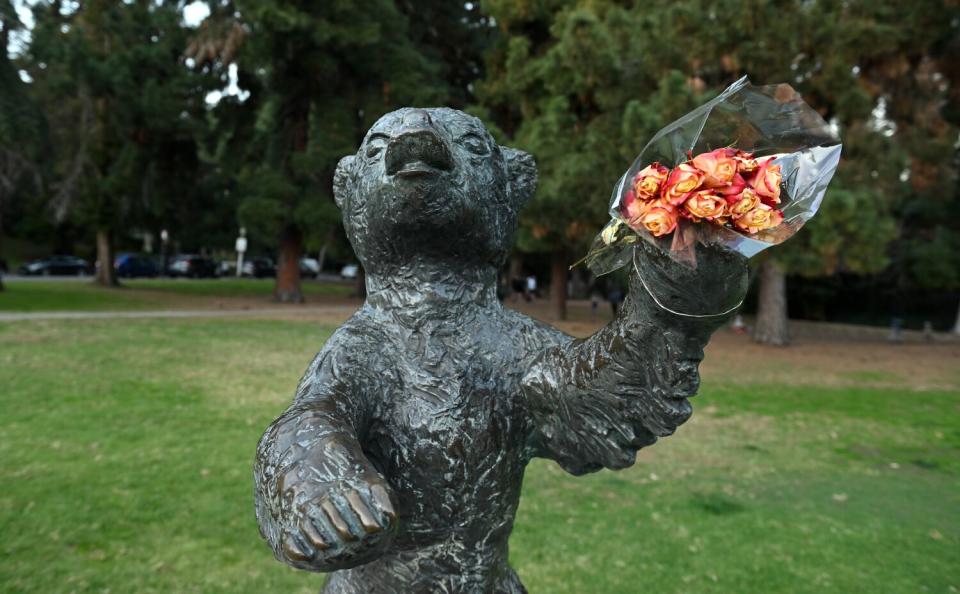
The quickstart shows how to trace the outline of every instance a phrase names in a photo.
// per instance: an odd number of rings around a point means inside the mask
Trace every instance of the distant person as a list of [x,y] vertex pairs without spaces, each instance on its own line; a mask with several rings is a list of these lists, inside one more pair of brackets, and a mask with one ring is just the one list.
[[731,324],[732,331],[736,334],[747,334],[749,330],[741,314],[737,313]]
[[537,280],[535,275],[529,275],[526,279],[526,300],[530,302],[533,297],[538,297],[537,290],[538,292],[538,287]]

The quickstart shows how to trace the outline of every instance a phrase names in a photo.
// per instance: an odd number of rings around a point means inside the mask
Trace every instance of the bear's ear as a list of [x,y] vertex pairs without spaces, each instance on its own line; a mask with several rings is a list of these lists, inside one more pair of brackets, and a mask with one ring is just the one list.
[[535,159],[529,154],[519,150],[507,147],[501,147],[510,181],[510,199],[518,210],[524,206],[533,196],[536,190],[538,173]]
[[356,157],[352,154],[341,159],[336,168],[333,182],[334,196],[337,206],[342,209],[346,201],[347,196],[353,191],[354,177],[354,169]]

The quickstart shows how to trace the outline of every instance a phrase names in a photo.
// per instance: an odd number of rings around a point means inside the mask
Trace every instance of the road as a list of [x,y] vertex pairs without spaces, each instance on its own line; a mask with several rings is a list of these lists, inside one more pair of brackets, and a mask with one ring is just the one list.
[[[89,275],[72,275],[28,276],[13,274],[2,274],[0,278],[4,282],[14,283],[23,282],[49,281],[66,282],[90,282],[93,277]],[[193,280],[235,280],[235,276],[226,276],[213,278],[192,279],[165,277],[126,279],[121,280],[144,280],[178,282]],[[354,279],[345,279],[338,274],[328,273],[322,273],[314,279],[303,278],[305,282],[315,281],[320,282],[342,282]],[[242,277],[246,280],[258,280],[266,282],[275,282],[273,277],[256,278],[250,277]]]

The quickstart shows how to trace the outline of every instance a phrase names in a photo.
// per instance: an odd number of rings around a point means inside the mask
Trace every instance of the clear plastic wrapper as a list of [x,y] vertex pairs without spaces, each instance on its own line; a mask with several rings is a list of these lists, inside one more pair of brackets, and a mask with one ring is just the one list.
[[[648,241],[665,251],[675,260],[696,267],[695,246],[697,242],[708,244],[719,243],[747,257],[753,257],[761,251],[788,239],[816,214],[839,161],[842,146],[835,133],[817,112],[803,101],[798,93],[788,84],[753,86],[744,76],[715,98],[660,130],[648,143],[614,188],[610,206],[611,220],[596,238],[584,262],[595,275],[606,274],[630,263],[635,241]],[[776,170],[779,166],[778,202],[770,207],[780,223],[766,228],[749,227],[726,215],[709,221],[687,215],[672,219],[676,226],[669,231],[649,225],[661,235],[657,237],[635,219],[626,220],[623,207],[636,198],[637,176],[657,165],[671,175],[709,153],[743,156]]]

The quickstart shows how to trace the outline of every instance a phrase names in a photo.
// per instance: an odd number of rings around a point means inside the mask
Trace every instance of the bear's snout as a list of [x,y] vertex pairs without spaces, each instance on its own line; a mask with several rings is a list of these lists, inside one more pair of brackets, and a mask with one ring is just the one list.
[[446,144],[430,123],[429,117],[404,126],[387,146],[385,160],[386,174],[402,177],[412,177],[428,175],[453,169],[453,159]]

